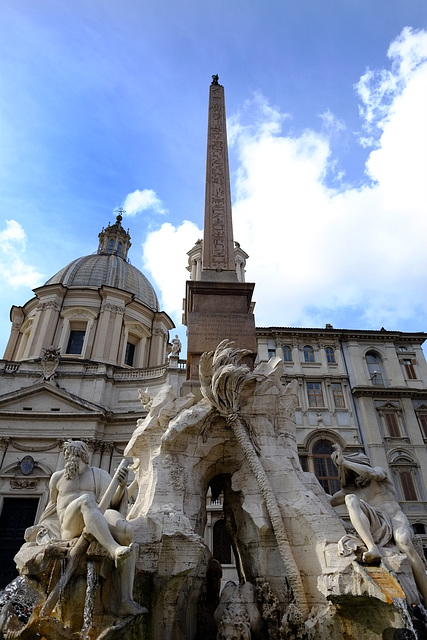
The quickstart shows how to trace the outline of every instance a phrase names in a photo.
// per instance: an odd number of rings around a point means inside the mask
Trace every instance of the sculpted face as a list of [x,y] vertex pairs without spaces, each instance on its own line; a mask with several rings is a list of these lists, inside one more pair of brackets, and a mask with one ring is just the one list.
[[89,450],[86,444],[80,441],[69,441],[64,444],[64,456],[65,460],[64,475],[66,479],[73,479],[79,472],[80,461],[83,461],[87,465],[89,461]]
[[80,458],[74,454],[69,454],[66,458],[66,463],[64,469],[64,475],[66,479],[70,480],[74,478],[78,474]]

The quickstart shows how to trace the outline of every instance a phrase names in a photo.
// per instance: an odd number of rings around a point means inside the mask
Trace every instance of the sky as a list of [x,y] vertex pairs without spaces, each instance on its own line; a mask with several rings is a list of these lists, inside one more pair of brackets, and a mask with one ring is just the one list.
[[427,6],[424,0],[182,0],[72,0],[0,0],[0,300],[0,356],[4,351],[10,331],[9,309],[33,298],[33,290],[74,259],[97,251],[100,228],[115,220],[115,210],[123,205],[127,212],[122,223],[133,236],[129,260],[146,274],[158,293],[162,309],[170,315],[185,346],[185,328],[181,324],[182,302],[185,292],[187,253],[202,235],[203,223],[208,93],[213,73],[225,87],[234,235],[248,255],[246,281],[255,282],[256,326],[324,327],[327,322],[337,328],[427,331]]

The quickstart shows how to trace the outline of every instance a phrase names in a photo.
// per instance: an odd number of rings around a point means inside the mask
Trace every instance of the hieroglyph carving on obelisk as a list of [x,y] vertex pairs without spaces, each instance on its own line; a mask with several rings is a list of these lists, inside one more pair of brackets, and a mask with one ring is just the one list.
[[235,271],[234,249],[231,206],[228,156],[224,91],[223,85],[213,84],[210,86],[209,105],[207,152],[205,204],[204,227],[203,258],[202,257],[203,270],[228,271]]

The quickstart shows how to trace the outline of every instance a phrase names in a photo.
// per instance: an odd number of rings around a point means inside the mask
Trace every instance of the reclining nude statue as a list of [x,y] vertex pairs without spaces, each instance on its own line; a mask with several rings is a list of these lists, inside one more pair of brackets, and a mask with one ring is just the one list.
[[[133,527],[126,519],[127,503],[126,487],[128,468],[121,464],[116,473],[114,483],[108,472],[96,467],[89,466],[89,449],[83,441],[69,441],[64,444],[65,468],[52,474],[50,482],[50,499],[38,525],[27,530],[25,539],[45,543],[50,539],[71,540],[79,539],[70,553],[69,566],[71,572],[73,564],[71,560],[73,551],[82,541],[81,550],[73,553],[82,556],[88,547],[87,533],[94,537],[108,553],[114,562],[120,578],[120,607],[117,614],[123,617],[137,615],[146,611],[132,599],[135,564],[135,552],[132,544],[133,538]],[[55,605],[54,600],[50,605],[48,597],[42,612],[47,616]]]
[[396,491],[385,470],[380,467],[372,467],[368,457],[361,452],[344,456],[340,446],[336,444],[331,457],[338,471],[341,490],[329,497],[332,506],[346,505],[352,525],[360,537],[361,541],[347,535],[342,541],[341,551],[345,554],[345,546],[350,540],[350,551],[363,543],[367,549],[362,556],[362,560],[367,563],[379,561],[382,556],[380,549],[393,539],[400,551],[409,558],[416,584],[425,604],[427,603],[427,578],[423,562],[413,545],[413,533],[410,525],[398,502]]

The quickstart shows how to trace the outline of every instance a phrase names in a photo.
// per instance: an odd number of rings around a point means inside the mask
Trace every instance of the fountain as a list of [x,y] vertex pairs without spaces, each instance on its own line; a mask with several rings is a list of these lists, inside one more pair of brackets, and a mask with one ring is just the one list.
[[[5,638],[59,640],[337,640],[352,638],[372,640],[425,637],[427,584],[423,563],[413,548],[410,531],[383,470],[373,469],[364,457],[351,458],[339,449],[333,454],[343,490],[329,498],[313,474],[302,470],[297,450],[295,412],[299,403],[296,380],[283,386],[283,362],[276,357],[251,369],[257,350],[252,298],[254,285],[244,281],[245,252],[233,240],[224,93],[216,74],[210,87],[204,235],[192,251],[192,279],[187,283],[184,316],[188,328],[187,377],[179,392],[166,383],[153,399],[147,390],[139,392],[146,416],[138,421],[124,453],[125,459],[112,479],[102,470],[90,466],[86,444],[74,441],[66,444],[65,456],[71,464],[51,477],[51,500],[38,525],[27,530],[25,543],[15,557],[20,576],[0,596],[0,630]],[[233,548],[238,578],[221,589],[221,567],[204,543],[207,493],[224,496],[223,508],[227,534]],[[345,504],[355,530],[349,530],[332,505]],[[54,376],[59,356],[53,346],[50,351],[46,381]],[[174,342],[171,360],[179,360],[180,340]],[[129,464],[136,477],[126,488]]]
[[[201,640],[238,638],[321,640],[350,637],[369,639],[425,637],[424,613],[410,564],[391,539],[385,543],[374,563],[365,563],[358,545],[340,556],[338,548],[350,535],[314,476],[301,470],[296,447],[294,413],[297,402],[295,383],[282,387],[282,363],[277,357],[251,370],[239,362],[246,352],[225,339],[214,352],[204,353],[200,360],[201,400],[191,393],[181,398],[166,384],[150,403],[147,417],[139,421],[125,451],[126,465],[133,457],[137,486],[136,497],[126,516],[133,529],[134,579],[133,597],[140,603],[123,611],[119,608],[123,592],[112,555],[88,532],[70,543],[53,537],[48,518],[32,529],[16,559],[21,575],[1,595],[1,628],[5,638],[88,639]],[[238,584],[229,582],[219,594],[220,570],[203,541],[206,512],[205,497],[209,487],[223,490],[230,537],[237,558]],[[117,471],[106,493],[111,497],[124,474]],[[416,620],[410,606],[418,604]]]

